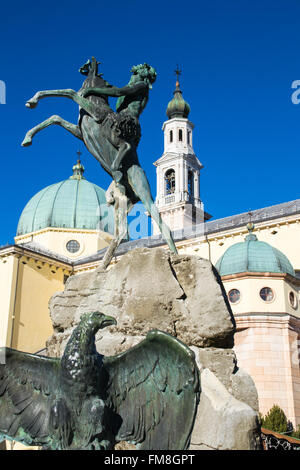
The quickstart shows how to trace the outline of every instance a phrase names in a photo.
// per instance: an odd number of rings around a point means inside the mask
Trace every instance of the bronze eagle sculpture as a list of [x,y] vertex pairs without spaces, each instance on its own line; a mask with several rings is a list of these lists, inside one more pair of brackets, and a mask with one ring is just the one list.
[[126,441],[136,445],[139,450],[183,450],[188,448],[199,399],[199,375],[193,352],[179,340],[164,332],[152,329],[139,344],[116,356],[106,357],[96,352],[95,337],[98,330],[117,323],[115,319],[98,312],[84,314],[70,336],[62,358],[53,358],[22,352],[9,348],[0,348],[0,356],[6,360],[0,366],[0,441],[6,439],[15,440],[30,446],[38,446],[51,450],[112,450],[117,442]]

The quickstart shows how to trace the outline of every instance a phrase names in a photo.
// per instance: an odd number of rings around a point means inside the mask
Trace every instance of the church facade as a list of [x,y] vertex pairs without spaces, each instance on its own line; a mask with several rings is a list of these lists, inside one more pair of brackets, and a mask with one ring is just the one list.
[[[200,192],[200,174],[202,166],[193,149],[193,123],[188,119],[190,108],[184,99],[177,79],[173,98],[167,106],[168,120],[163,124],[164,140],[164,154],[154,163],[157,170],[157,184],[156,203],[162,217],[171,228],[179,254],[190,254],[209,259],[217,270],[224,284],[236,323],[235,348],[239,366],[251,374],[258,390],[260,411],[264,414],[275,404],[279,404],[296,428],[300,423],[300,369],[299,356],[300,334],[300,253],[297,248],[300,240],[300,199],[260,209],[215,220],[205,211]],[[1,292],[0,344],[34,353],[43,351],[52,331],[48,308],[49,299],[56,291],[62,291],[69,276],[97,268],[114,233],[112,208],[106,204],[105,190],[83,178],[84,168],[78,160],[70,178],[43,189],[31,199],[25,207],[20,218],[14,244],[0,249],[0,288]],[[140,246],[166,246],[158,232],[157,227],[153,227],[153,235],[148,238],[121,243],[113,263],[128,250]]]

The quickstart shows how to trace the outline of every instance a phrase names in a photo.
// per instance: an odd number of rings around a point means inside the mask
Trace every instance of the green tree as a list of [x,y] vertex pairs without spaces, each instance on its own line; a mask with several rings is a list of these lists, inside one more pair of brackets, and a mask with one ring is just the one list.
[[300,439],[300,424],[298,427],[298,430],[294,430],[291,435],[291,437],[293,437],[297,439]]
[[286,416],[284,412],[276,403],[262,419],[262,427],[263,427],[269,430],[281,433],[284,433],[288,431],[288,421]]

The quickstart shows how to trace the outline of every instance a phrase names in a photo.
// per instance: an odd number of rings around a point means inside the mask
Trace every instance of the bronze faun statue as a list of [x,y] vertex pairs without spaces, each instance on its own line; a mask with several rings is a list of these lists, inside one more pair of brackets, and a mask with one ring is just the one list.
[[95,346],[95,334],[99,329],[116,324],[115,319],[97,312],[82,315],[80,322],[71,335],[61,359],[39,356],[7,348],[0,348],[0,356],[6,359],[5,364],[0,364],[0,440],[11,439],[27,445],[41,446],[50,450],[104,450],[113,449],[116,442],[125,441],[136,444],[138,449],[151,450],[184,450],[188,448],[196,414],[199,395],[199,375],[193,352],[176,338],[157,330],[150,331],[142,342],[127,351],[116,356],[105,357],[97,353]]
[[[22,144],[24,146],[31,145],[33,136],[38,132],[53,124],[60,125],[85,143],[87,148],[113,178],[113,182],[109,188],[107,194],[108,203],[115,204],[115,239],[107,253],[104,263],[106,268],[111,258],[113,252],[127,233],[127,224],[124,224],[124,219],[135,203],[141,201],[148,212],[157,224],[171,251],[177,253],[169,228],[163,222],[151,195],[150,187],[145,174],[139,163],[137,152],[137,148],[141,135],[139,116],[147,104],[149,91],[156,78],[156,73],[153,67],[146,64],[141,64],[131,68],[132,75],[129,82],[126,86],[119,88],[111,85],[102,78],[102,74],[98,74],[98,63],[94,57],[79,70],[87,77],[78,93],[71,89],[39,91],[25,105],[33,109],[41,98],[56,96],[70,98],[78,104],[80,109],[78,125],[70,123],[55,114],[32,129],[28,131]],[[108,104],[108,97],[118,97],[115,113]]]

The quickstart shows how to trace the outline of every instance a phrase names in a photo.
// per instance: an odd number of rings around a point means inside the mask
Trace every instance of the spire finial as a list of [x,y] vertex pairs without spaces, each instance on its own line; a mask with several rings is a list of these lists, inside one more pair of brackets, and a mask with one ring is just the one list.
[[249,233],[248,234],[245,238],[245,241],[257,241],[257,238],[255,234],[253,234],[254,229],[255,227],[251,219],[253,214],[251,210],[249,209],[248,213],[249,217],[249,221],[247,225],[247,229]]
[[254,229],[254,225],[251,219],[253,214],[250,208],[248,212],[249,218],[249,223],[247,224],[247,228],[250,234],[252,233]]
[[82,154],[80,151],[81,150],[77,150],[76,154],[77,154],[78,157],[77,162],[79,165],[81,162],[80,158]]
[[177,63],[177,67],[174,72],[176,75],[176,88],[179,88],[179,77],[182,73],[182,72],[179,68],[178,64]]

